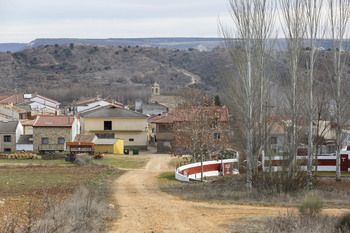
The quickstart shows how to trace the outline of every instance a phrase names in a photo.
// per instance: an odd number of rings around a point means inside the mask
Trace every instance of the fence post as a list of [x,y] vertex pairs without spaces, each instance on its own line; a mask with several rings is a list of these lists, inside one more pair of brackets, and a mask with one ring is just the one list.
[[261,154],[262,166],[262,172],[265,172],[264,164],[265,158],[265,154],[263,149]]

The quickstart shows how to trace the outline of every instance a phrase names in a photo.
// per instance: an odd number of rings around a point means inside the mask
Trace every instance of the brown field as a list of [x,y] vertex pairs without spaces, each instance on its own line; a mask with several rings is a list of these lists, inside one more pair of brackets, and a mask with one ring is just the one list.
[[105,178],[114,178],[123,172],[121,172],[112,168],[101,166],[87,166],[83,167],[71,166],[43,166],[39,167],[16,167],[0,168],[0,201],[5,201],[0,207],[0,226],[3,226],[5,220],[11,218],[22,215],[35,205],[35,211],[40,211],[40,208],[48,198],[55,203],[61,202],[71,195],[75,191],[78,186],[85,185],[90,186],[95,185]]

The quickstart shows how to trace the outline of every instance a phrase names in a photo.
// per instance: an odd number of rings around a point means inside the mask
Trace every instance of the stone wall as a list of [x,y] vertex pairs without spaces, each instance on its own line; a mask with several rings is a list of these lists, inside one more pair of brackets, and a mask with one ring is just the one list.
[[[58,139],[60,138],[64,138],[66,142],[70,142],[72,137],[72,131],[71,127],[34,127],[33,130],[33,148],[34,152],[38,153],[40,151],[38,150],[53,151],[60,151],[65,149],[65,144],[58,144]],[[42,144],[42,138],[48,138],[48,144]]]
[[[11,149],[11,153],[14,153],[16,150],[16,134],[14,133],[1,133],[0,136],[0,152],[4,152],[5,148],[7,148]],[[4,142],[4,136],[11,136],[11,142]]]

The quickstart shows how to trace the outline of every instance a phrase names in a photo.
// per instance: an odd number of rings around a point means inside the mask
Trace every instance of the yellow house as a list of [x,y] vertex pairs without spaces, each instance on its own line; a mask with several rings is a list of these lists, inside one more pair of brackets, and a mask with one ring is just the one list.
[[23,135],[32,135],[33,133],[33,125],[35,121],[36,120],[32,120],[24,119],[26,120],[21,120],[21,122],[23,126]]
[[124,153],[124,141],[121,139],[97,139],[95,143],[95,152],[108,153],[114,154],[121,155]]
[[104,138],[116,138],[124,140],[124,147],[128,148],[132,148],[147,149],[148,141],[148,123],[147,125],[148,116],[137,112],[122,108],[110,105],[103,107],[80,114],[81,122],[81,129],[83,134],[95,134],[99,139]]

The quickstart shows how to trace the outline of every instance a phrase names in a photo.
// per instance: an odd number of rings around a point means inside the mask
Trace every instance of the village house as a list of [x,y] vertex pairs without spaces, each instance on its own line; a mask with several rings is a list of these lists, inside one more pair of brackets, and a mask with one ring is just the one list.
[[228,109],[224,107],[196,107],[192,108],[175,108],[172,113],[167,113],[162,116],[152,120],[155,125],[155,139],[157,143],[157,152],[167,152],[174,151],[175,147],[179,147],[179,145],[174,145],[175,140],[184,143],[190,143],[189,133],[185,131],[193,130],[197,130],[194,128],[198,127],[201,132],[200,137],[208,139],[208,143],[211,142],[213,147],[225,146],[230,147],[228,139],[232,134],[228,123],[229,117]]
[[161,114],[165,112],[171,112],[174,110],[173,109],[186,102],[186,101],[183,97],[179,96],[163,95],[161,95],[160,87],[158,83],[154,83],[151,87],[151,97],[149,98],[148,103],[143,103],[143,102],[139,100],[135,102],[135,110],[144,114],[147,114],[151,116]]
[[98,97],[94,98],[91,98],[81,99],[73,102],[70,106],[66,108],[66,113],[72,115],[90,111],[101,107],[110,105],[122,108],[127,108],[126,106],[114,100],[105,99]]
[[[288,132],[290,125],[290,120],[288,117],[276,116],[271,116],[268,120],[267,126],[268,130],[267,150],[273,154],[280,154],[288,151],[289,143]],[[334,154],[336,150],[336,124],[330,121],[321,120],[319,121],[313,121],[313,135],[315,141],[313,143],[314,149],[314,153],[317,153],[318,155],[325,154]],[[299,137],[298,154],[303,155],[307,154],[307,127],[301,123],[298,127],[298,139]],[[344,148],[349,145],[350,141],[350,131],[346,130],[342,130],[342,137],[341,148]]]
[[66,142],[72,142],[76,135],[80,133],[80,123],[78,119],[74,116],[68,116],[42,115],[38,115],[33,125],[33,149],[35,153],[41,152],[45,152],[66,151]]
[[137,112],[122,108],[110,105],[102,107],[80,114],[82,129],[82,134],[95,134],[99,138],[116,138],[124,140],[124,146],[127,148],[132,148],[147,149],[148,141],[148,126],[147,122],[148,116]]
[[10,153],[14,153],[16,150],[16,144],[20,136],[23,132],[23,128],[20,122],[18,121],[0,121],[0,152]]
[[2,103],[4,104],[0,104],[0,120],[16,120],[25,119],[27,118],[27,114],[26,110],[20,108],[15,106],[11,103],[10,104],[6,104]]
[[9,96],[0,100],[0,104],[12,104],[12,105],[22,109],[26,110],[27,114],[27,117],[34,116],[40,114],[60,114],[60,112],[59,107],[60,103],[56,101],[38,94],[16,94]]

